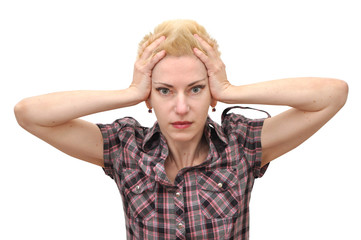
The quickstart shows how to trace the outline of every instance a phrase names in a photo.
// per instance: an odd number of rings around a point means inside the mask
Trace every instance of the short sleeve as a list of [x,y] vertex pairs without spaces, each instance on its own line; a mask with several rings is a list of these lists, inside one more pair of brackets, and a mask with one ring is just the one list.
[[105,173],[109,176],[114,179],[114,164],[113,160],[116,158],[111,156],[115,154],[118,150],[119,152],[120,145],[120,141],[118,137],[118,133],[121,128],[121,124],[118,123],[118,121],[113,122],[115,123],[109,124],[97,124],[102,134],[103,140],[103,149],[104,167],[103,169]]
[[133,128],[134,124],[131,123],[136,120],[129,118],[122,118],[124,119],[119,119],[110,124],[97,124],[102,134],[103,140],[103,150],[104,166],[103,171],[109,176],[114,179],[114,174],[120,170],[121,165],[120,161],[122,152],[123,144],[122,142],[126,141],[125,137],[129,136],[129,134],[126,134],[124,129]]
[[261,136],[263,125],[265,119],[248,119],[242,115],[233,113],[223,114],[222,125],[228,133],[234,136],[237,142],[233,144],[238,144],[241,151],[244,155],[249,164],[249,165],[253,172],[255,178],[259,178],[263,176],[267,169],[269,164],[261,167],[262,153],[262,149]]

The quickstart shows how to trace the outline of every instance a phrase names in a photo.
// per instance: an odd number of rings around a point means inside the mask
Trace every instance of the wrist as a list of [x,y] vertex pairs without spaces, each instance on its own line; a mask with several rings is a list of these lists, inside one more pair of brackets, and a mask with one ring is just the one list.
[[239,86],[235,86],[229,83],[227,85],[223,87],[223,89],[218,95],[214,96],[215,100],[229,104],[232,104],[239,103],[239,101],[237,101],[237,97],[238,99],[240,95],[240,88]]
[[139,103],[144,101],[148,99],[149,95],[150,94],[146,94],[138,89],[137,87],[131,85],[129,88],[122,90],[124,95],[128,97],[127,98],[131,104],[132,105],[136,105]]

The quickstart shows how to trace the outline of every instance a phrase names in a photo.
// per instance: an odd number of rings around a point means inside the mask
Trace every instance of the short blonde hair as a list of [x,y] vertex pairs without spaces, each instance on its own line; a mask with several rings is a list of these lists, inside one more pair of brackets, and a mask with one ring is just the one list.
[[155,40],[162,36],[166,37],[165,41],[161,43],[159,47],[155,49],[152,55],[153,56],[160,51],[165,50],[167,55],[176,56],[193,55],[193,48],[197,48],[203,52],[206,53],[205,51],[194,36],[194,34],[198,34],[202,38],[205,40],[220,54],[218,50],[218,45],[215,39],[212,39],[203,26],[199,25],[196,21],[190,20],[169,20],[162,23],[155,28],[153,33],[150,33],[144,37],[142,41],[139,44],[138,54],[138,58],[142,55],[143,51],[143,44],[146,43],[146,46],[150,45]]

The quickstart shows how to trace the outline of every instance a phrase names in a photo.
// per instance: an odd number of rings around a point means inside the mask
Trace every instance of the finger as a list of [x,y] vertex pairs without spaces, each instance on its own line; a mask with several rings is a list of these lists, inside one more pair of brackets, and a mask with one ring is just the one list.
[[[148,40],[143,43],[142,42],[141,49],[142,51],[147,47],[150,45],[150,40],[152,40],[148,38]],[[162,38],[163,37],[165,36],[162,36],[160,37],[154,41],[152,42],[154,42]]]
[[208,56],[202,52],[202,51],[197,48],[194,48],[193,51],[196,56],[207,66],[208,62]]
[[148,40],[142,43],[141,47],[141,51],[143,52],[145,48],[149,45],[149,38]]
[[160,37],[151,43],[149,46],[145,47],[145,48],[141,57],[141,58],[146,59],[148,59],[152,54],[155,49],[165,40],[165,36],[162,36]]
[[206,50],[207,54],[212,54],[214,53],[215,55],[215,52],[211,45],[197,34],[194,34],[195,38],[199,41],[202,47]]
[[159,52],[153,56],[149,63],[149,68],[152,69],[153,69],[156,64],[162,59],[166,56],[166,52],[167,51],[163,50]]

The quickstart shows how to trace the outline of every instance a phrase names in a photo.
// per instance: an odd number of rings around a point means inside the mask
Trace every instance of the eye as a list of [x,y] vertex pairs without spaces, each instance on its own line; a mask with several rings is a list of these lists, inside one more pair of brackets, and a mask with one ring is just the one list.
[[196,86],[191,89],[191,93],[196,94],[200,92],[205,86],[203,85],[199,85],[201,86]]
[[157,91],[162,95],[168,95],[170,92],[171,91],[167,88],[156,88]]

